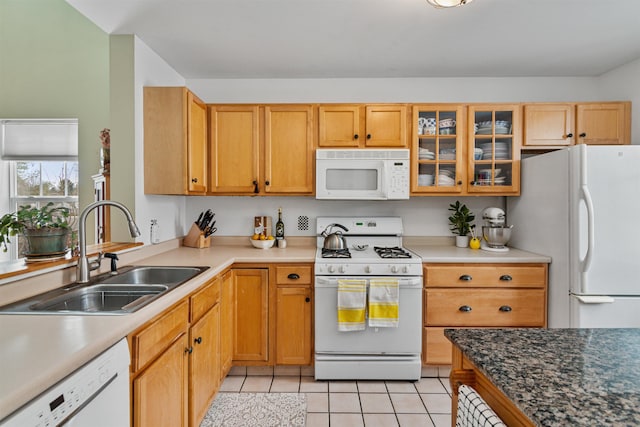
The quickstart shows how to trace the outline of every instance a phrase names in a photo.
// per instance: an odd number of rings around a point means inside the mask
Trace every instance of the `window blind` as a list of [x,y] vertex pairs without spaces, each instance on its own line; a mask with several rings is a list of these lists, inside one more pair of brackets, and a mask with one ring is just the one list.
[[4,160],[77,160],[78,152],[78,119],[5,119],[0,121],[0,144],[1,148],[0,157]]

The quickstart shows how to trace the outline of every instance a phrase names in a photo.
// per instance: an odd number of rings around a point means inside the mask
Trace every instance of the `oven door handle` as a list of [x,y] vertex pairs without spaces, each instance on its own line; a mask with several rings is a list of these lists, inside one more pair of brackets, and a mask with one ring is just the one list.
[[[338,282],[341,278],[348,279],[358,279],[363,280],[378,279],[385,279],[389,277],[352,277],[354,276],[345,277],[317,276],[315,278],[315,286],[326,287],[338,287]],[[406,277],[398,278],[399,282],[399,287],[422,287],[422,277],[418,276],[413,277]]]

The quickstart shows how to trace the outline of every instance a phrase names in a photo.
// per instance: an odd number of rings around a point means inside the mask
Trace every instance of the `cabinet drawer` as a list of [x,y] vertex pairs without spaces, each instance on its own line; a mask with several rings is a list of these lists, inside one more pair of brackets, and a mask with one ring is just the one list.
[[295,285],[310,284],[312,276],[312,267],[309,265],[297,266],[293,266],[280,266],[276,267],[276,281],[278,285],[289,284]]
[[544,288],[546,284],[547,272],[546,264],[525,265],[503,264],[458,264],[456,265],[427,265],[424,270],[424,279],[425,287],[476,287],[480,286],[493,287],[529,287]]
[[152,322],[145,328],[133,336],[132,341],[132,347],[133,369],[136,371],[144,366],[153,359],[165,349],[178,337],[187,332],[189,307],[186,300],[184,300],[159,318]]
[[191,311],[191,316],[190,321],[194,323],[220,300],[220,284],[217,278],[211,282],[204,286],[190,297]]
[[545,302],[546,294],[544,290],[523,290],[501,289],[497,290],[483,289],[426,289],[425,298],[426,326],[488,326],[502,327],[506,326],[535,327],[541,327],[545,325]]

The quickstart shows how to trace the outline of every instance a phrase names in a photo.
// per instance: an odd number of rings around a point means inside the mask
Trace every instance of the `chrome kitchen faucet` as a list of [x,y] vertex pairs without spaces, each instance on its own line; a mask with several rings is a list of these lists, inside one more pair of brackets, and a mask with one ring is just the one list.
[[79,219],[79,227],[78,231],[79,245],[79,256],[78,260],[76,282],[79,283],[85,283],[89,282],[90,276],[90,271],[98,269],[100,266],[101,256],[96,260],[89,262],[86,252],[86,219],[90,211],[97,207],[105,205],[113,206],[118,208],[123,212],[127,219],[131,237],[135,237],[140,236],[140,231],[127,207],[118,202],[109,200],[105,200],[95,202],[87,206],[82,212]]

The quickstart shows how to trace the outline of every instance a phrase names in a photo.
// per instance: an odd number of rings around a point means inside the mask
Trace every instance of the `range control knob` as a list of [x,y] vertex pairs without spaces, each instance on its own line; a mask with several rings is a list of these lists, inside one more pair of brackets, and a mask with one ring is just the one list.
[[364,267],[364,272],[368,274],[369,273],[371,273],[371,267],[368,265]]
[[396,274],[398,271],[398,267],[394,265],[390,267],[390,269],[391,273],[392,273]]
[[346,271],[346,267],[344,265],[340,265],[342,266],[339,266],[339,273],[344,274]]
[[402,270],[404,274],[408,274],[409,272],[409,267],[405,265],[406,266],[403,266]]
[[328,272],[330,273],[334,273],[335,271],[335,269],[333,265],[329,265],[328,268]]

